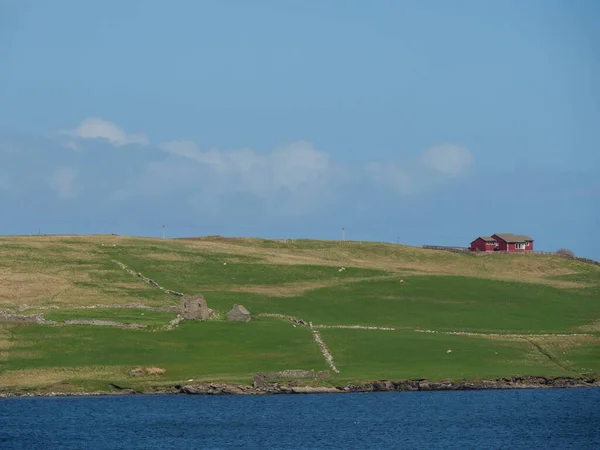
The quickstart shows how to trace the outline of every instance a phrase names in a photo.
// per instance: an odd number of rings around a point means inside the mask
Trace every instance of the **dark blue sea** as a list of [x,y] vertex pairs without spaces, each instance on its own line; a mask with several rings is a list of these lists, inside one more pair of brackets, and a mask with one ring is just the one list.
[[218,449],[223,448],[318,449],[334,448],[349,449],[600,449],[600,389],[528,390],[343,394],[280,395],[254,397],[248,396],[182,396],[154,395],[0,399],[0,449]]

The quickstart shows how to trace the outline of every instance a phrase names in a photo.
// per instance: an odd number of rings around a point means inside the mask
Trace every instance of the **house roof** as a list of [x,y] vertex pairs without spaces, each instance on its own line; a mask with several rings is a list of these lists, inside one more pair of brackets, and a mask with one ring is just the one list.
[[508,243],[519,243],[529,241],[533,241],[533,239],[528,236],[524,235],[517,235],[510,233],[498,233],[494,235],[498,237]]
[[242,305],[235,304],[230,312],[232,312],[236,311],[243,314],[250,314],[248,310]]
[[472,243],[480,239],[486,242],[486,244],[489,243],[496,243],[496,240],[493,238],[489,236],[480,236],[471,242]]

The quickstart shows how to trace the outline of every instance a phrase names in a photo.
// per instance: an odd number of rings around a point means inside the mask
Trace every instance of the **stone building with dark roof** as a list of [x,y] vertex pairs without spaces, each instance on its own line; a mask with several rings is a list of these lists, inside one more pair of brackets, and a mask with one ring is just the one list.
[[243,322],[247,322],[251,320],[251,315],[249,311],[242,305],[235,304],[231,310],[227,314],[227,320],[232,321]]

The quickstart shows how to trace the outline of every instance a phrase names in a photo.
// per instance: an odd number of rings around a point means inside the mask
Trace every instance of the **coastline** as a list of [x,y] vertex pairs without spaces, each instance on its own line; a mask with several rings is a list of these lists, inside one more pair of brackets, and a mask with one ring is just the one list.
[[528,377],[505,377],[488,380],[429,381],[425,379],[413,380],[389,380],[369,381],[359,384],[350,383],[342,386],[325,385],[319,386],[303,385],[293,381],[282,383],[274,382],[261,384],[261,386],[205,382],[193,384],[151,387],[138,391],[134,388],[122,387],[110,383],[113,391],[81,392],[16,391],[10,392],[0,392],[0,398],[65,397],[92,396],[151,395],[270,395],[293,394],[331,394],[354,393],[391,392],[489,390],[518,389],[596,388],[600,388],[600,376],[580,377],[550,377],[530,376]]

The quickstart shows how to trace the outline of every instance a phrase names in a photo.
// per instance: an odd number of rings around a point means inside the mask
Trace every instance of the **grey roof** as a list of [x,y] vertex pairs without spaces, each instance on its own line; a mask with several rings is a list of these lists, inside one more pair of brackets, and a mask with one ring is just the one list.
[[243,314],[250,314],[248,310],[242,305],[235,304],[230,312],[236,311],[239,312]]
[[519,243],[528,241],[532,241],[534,240],[530,237],[525,235],[517,235],[510,233],[498,233],[494,235],[497,236],[501,239],[508,243]]
[[481,239],[487,242],[496,242],[496,241],[493,237],[489,236],[481,236],[477,239]]

